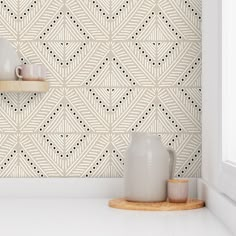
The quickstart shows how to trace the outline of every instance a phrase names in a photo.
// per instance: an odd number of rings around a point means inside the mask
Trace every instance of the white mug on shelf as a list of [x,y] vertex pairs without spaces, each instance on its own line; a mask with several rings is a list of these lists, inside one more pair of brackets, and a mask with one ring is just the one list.
[[15,68],[16,72],[17,77],[23,80],[34,81],[41,80],[45,80],[46,78],[46,68],[44,65],[40,64],[26,64],[18,66]]

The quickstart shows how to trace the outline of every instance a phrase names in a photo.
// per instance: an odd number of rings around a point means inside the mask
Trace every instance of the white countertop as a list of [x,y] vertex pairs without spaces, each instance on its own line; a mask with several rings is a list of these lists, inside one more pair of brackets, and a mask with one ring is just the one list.
[[82,235],[87,236],[151,236],[204,236],[233,236],[227,230],[207,208],[189,211],[161,212],[128,211],[109,208],[107,205],[108,199],[62,199],[58,198],[44,199],[35,199],[31,198],[27,199],[6,199],[2,198],[0,201],[0,234],[5,236],[71,236],[75,235],[78,236]]

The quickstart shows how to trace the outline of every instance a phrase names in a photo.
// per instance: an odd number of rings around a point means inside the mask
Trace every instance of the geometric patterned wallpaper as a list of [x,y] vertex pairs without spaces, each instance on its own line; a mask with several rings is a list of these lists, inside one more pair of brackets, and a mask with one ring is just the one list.
[[174,175],[181,177],[200,177],[201,159],[201,0],[195,0],[34,0],[1,0],[0,5],[0,36],[8,39],[17,50],[22,63],[44,63],[48,69],[47,77],[50,82],[50,90],[46,93],[0,93],[0,177],[122,177],[125,154],[132,132],[148,132],[160,135],[164,144],[172,147],[176,150],[178,158]]

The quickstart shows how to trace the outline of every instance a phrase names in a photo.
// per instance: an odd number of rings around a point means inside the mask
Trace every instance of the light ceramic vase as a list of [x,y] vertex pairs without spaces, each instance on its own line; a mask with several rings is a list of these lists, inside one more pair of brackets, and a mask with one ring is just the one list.
[[0,38],[0,80],[17,80],[17,77],[15,71],[16,65],[17,67],[20,63],[20,61],[15,49],[12,46],[6,39]]
[[132,137],[132,141],[128,148],[126,157],[124,179],[125,177],[125,199],[129,201],[146,202],[159,202],[166,201],[167,197],[167,180],[173,177],[176,159],[175,153],[172,149],[164,147],[159,136],[152,135],[140,133],[134,133]]

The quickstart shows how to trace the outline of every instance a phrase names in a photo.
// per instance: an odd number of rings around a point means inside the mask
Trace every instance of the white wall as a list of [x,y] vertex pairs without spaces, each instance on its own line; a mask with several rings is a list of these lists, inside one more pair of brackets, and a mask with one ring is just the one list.
[[232,180],[228,181],[221,180],[223,176],[219,174],[222,173],[220,164],[222,159],[221,152],[221,118],[219,114],[221,114],[221,0],[203,0],[203,21],[202,30],[203,36],[202,40],[203,64],[202,85],[203,95],[202,100],[203,104],[202,127],[202,138],[203,146],[202,150],[203,154],[202,163],[202,175],[203,181],[199,179],[198,190],[198,198],[205,200],[207,206],[233,233],[233,235],[236,235],[235,217],[236,213],[236,206],[235,202],[231,200],[223,194],[221,192],[220,182],[228,186]]
[[[124,182],[123,184],[124,178],[44,178],[40,179],[36,178],[0,178],[0,198],[120,198],[124,196],[123,190]],[[189,198],[197,198],[197,178],[189,178]]]
[[220,67],[220,51],[221,45],[220,38],[220,11],[221,7],[220,0],[203,0],[203,23],[202,28],[203,37],[202,41],[203,53],[203,72],[202,76],[203,104],[202,127],[203,156],[202,163],[202,178],[210,184],[217,188],[217,173],[219,173],[219,168],[217,159],[221,158],[220,154],[221,150],[220,149],[219,136],[221,135],[220,126],[220,122],[219,115],[221,107],[221,102],[219,97],[221,88],[220,77],[221,72]]

